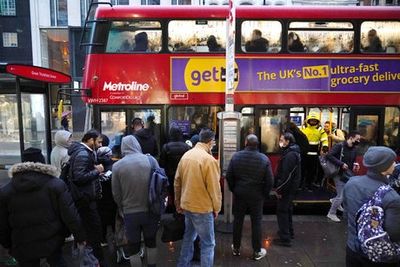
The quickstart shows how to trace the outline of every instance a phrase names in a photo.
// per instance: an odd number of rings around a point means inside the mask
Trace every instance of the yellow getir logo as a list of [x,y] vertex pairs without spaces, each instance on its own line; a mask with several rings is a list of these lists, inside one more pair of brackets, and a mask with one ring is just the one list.
[[[189,92],[225,92],[226,68],[225,69],[226,63],[225,58],[213,58],[190,58],[185,68],[184,74],[184,78],[185,84]],[[235,75],[234,90],[237,87],[239,78],[238,67],[235,61]]]

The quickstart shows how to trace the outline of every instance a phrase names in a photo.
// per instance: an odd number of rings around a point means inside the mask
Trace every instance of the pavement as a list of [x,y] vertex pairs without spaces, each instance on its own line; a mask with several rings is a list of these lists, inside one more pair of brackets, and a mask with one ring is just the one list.
[[[216,232],[215,262],[214,267],[231,267],[264,266],[279,267],[283,266],[308,267],[314,266],[319,267],[336,267],[345,266],[345,258],[346,226],[344,222],[338,223],[330,222],[325,216],[303,215],[294,216],[295,239],[293,240],[292,247],[282,247],[272,244],[271,240],[276,237],[277,228],[276,217],[273,215],[263,215],[263,245],[267,250],[267,256],[259,261],[255,261],[251,259],[252,254],[251,241],[251,224],[249,218],[246,217],[243,232],[241,256],[237,257],[232,256],[231,251],[232,234]],[[159,238],[158,249],[159,254],[157,266],[162,267],[176,266],[177,260],[179,256],[181,241],[172,243],[162,243]],[[110,253],[106,247],[103,247],[111,267],[126,267],[130,266],[128,262],[121,264],[116,263],[115,253]],[[64,250],[64,255],[69,267],[78,267],[79,265],[71,257],[70,249],[71,243],[66,243]],[[193,262],[192,266],[200,266],[199,262]],[[217,220],[216,230],[221,222]]]

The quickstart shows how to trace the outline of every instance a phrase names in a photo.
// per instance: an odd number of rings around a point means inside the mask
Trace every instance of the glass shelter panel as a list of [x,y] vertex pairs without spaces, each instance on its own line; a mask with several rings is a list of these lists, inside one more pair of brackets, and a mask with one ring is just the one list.
[[106,53],[138,53],[159,52],[161,49],[161,35],[162,35],[160,22],[156,21],[114,21],[111,25],[106,48]]
[[168,46],[170,51],[175,52],[224,52],[226,45],[226,22],[219,20],[176,20],[170,22],[168,26],[168,39],[169,41]]
[[400,22],[396,21],[369,21],[361,23],[361,51],[367,53],[383,53],[396,54],[400,53]]
[[281,50],[281,42],[282,26],[280,22],[276,21],[243,21],[241,29],[242,34],[241,39],[241,47],[244,52],[259,52],[276,53]]
[[3,165],[14,164],[12,163],[20,162],[20,154],[19,135],[18,116],[15,115],[18,114],[17,107],[17,100],[16,95],[11,94],[9,95],[0,95],[0,148],[1,146],[0,155],[0,164]]

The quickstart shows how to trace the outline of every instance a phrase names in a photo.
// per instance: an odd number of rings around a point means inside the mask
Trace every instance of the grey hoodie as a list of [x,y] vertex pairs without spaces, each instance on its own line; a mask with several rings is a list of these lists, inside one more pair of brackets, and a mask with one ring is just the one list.
[[[118,207],[122,210],[124,214],[128,214],[140,212],[148,212],[148,190],[151,167],[149,160],[149,156],[143,154],[139,143],[135,137],[131,135],[122,138],[121,150],[123,158],[114,164],[112,170],[112,191],[114,199]],[[152,161],[159,165],[153,157]]]
[[62,167],[69,159],[68,153],[68,149],[69,145],[68,140],[72,134],[71,132],[63,130],[60,130],[56,132],[55,137],[54,136],[56,146],[53,149],[51,153],[51,165],[55,166],[60,173]]

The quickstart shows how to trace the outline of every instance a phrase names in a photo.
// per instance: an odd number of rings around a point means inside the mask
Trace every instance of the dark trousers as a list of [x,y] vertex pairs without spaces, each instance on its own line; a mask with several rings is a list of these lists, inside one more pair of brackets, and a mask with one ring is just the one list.
[[[46,258],[47,263],[52,267],[65,267],[67,266],[63,258],[62,253],[62,249],[60,246],[60,248],[56,250],[53,254]],[[36,260],[24,261],[18,261],[19,267],[40,267],[40,259],[34,259]]]
[[292,236],[294,236],[294,232],[292,219],[293,209],[293,204],[292,202],[294,198],[294,194],[288,193],[289,194],[284,194],[281,199],[278,199],[277,204],[277,211],[276,211],[279,230],[278,234],[281,240],[285,241],[286,242],[290,242]]
[[348,247],[346,249],[346,267],[395,267],[399,267],[400,265],[399,263],[375,263],[371,261],[357,253],[353,251]]
[[262,233],[261,228],[261,224],[263,208],[264,200],[263,198],[255,199],[250,199],[249,197],[243,198],[239,196],[235,195],[233,202],[233,212],[234,216],[233,231],[233,244],[235,248],[240,248],[241,244],[242,231],[244,219],[246,212],[248,211],[250,215],[251,220],[252,240],[252,245],[254,252],[259,252],[261,248],[261,237]]
[[305,187],[303,186],[310,188],[313,182],[317,181],[316,180],[318,165],[319,164],[318,155],[306,155],[305,159],[302,163],[302,168],[304,171],[304,180],[302,186]]
[[93,252],[95,256],[99,261],[101,267],[107,266],[105,262],[103,251],[101,247],[102,233],[102,226],[100,217],[98,213],[97,206],[95,201],[91,201],[88,205],[78,206],[78,212],[80,216],[83,226],[87,236],[87,243],[93,248]]

